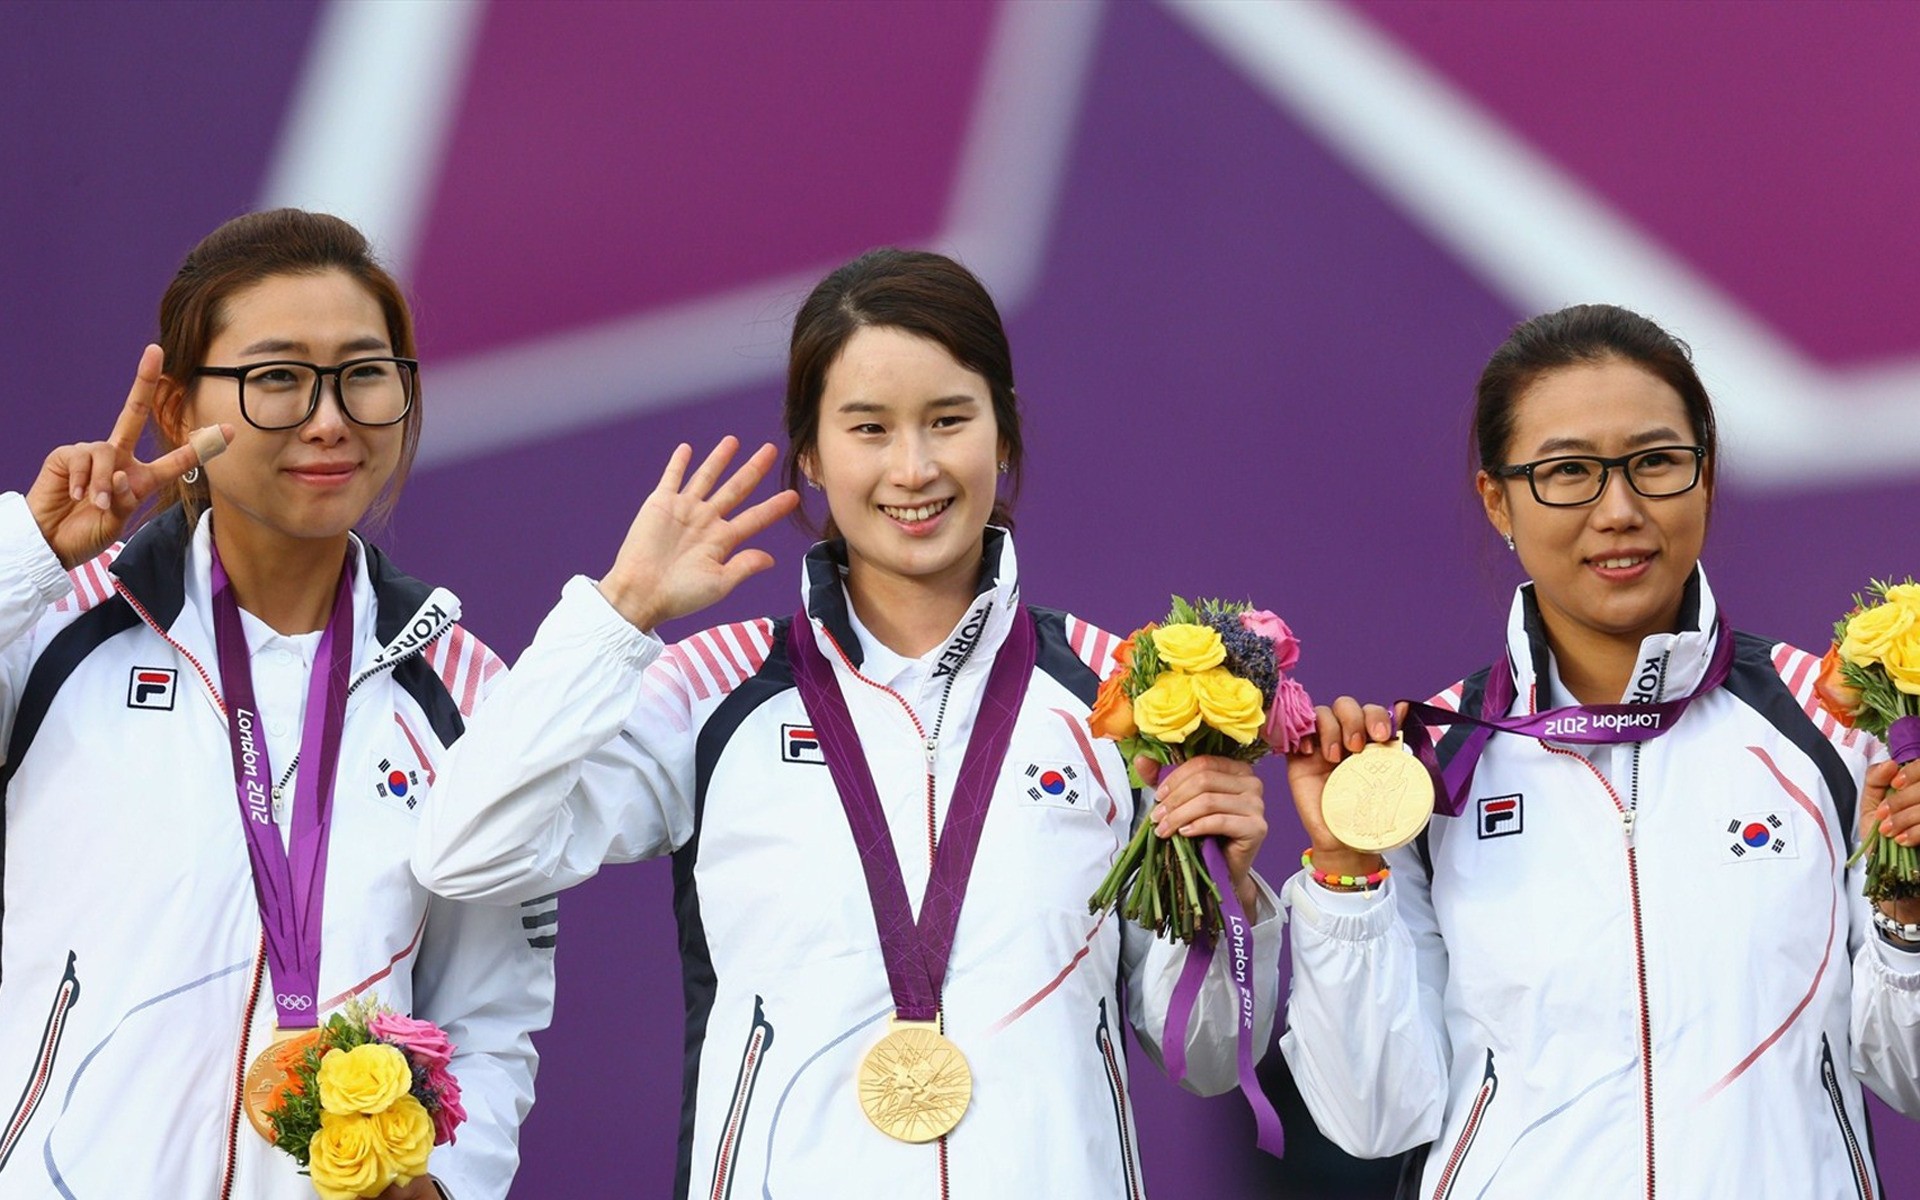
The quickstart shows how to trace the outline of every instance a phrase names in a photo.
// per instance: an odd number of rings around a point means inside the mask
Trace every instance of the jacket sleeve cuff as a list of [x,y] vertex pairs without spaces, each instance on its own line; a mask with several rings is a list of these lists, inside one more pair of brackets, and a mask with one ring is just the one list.
[[591,642],[618,662],[636,671],[645,670],[664,650],[664,644],[659,638],[636,627],[618,612],[599,590],[595,581],[585,576],[575,576],[563,587],[562,600],[553,613],[578,635]]
[[1364,892],[1335,891],[1313,881],[1303,869],[1290,878],[1285,888],[1286,902],[1292,908],[1296,921],[1328,938],[1354,942],[1368,941],[1384,936],[1393,924],[1396,912],[1390,879],[1379,888]]
[[72,581],[40,531],[21,493],[7,492],[0,495],[0,570],[27,581],[44,606],[50,605],[66,596],[72,589]]
[[1877,969],[1889,987],[1902,992],[1920,992],[1920,946],[1908,948],[1895,942],[1876,929],[1871,940],[1874,944],[1871,952]]

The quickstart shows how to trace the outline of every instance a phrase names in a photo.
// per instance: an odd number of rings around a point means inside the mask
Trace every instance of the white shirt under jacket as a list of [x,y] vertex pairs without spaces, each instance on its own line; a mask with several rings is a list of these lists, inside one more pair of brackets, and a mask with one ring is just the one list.
[[[1100,1198],[1141,1194],[1121,1037],[1122,980],[1128,1021],[1156,1059],[1167,1008],[1186,950],[1087,909],[1087,900],[1149,803],[1134,796],[1114,745],[1089,739],[1084,719],[1116,639],[1072,617],[1037,609],[1038,661],[993,797],[955,938],[943,996],[946,1030],[974,1071],[973,1104],[947,1141],[944,1188],[939,1148],[891,1141],[861,1115],[853,1084],[857,1062],[886,1029],[893,1007],[860,862],[785,656],[785,620],[760,620],[708,630],[668,648],[621,619],[586,578],[576,578],[451,761],[416,860],[421,880],[446,896],[515,899],[577,884],[608,863],[673,854],[688,1017],[678,1195],[755,1197]],[[918,661],[896,656],[852,625],[839,566],[822,546],[809,556],[804,587],[819,643],[831,660],[870,763],[909,894],[917,908],[929,871],[931,829],[943,823],[991,663],[1009,628],[1018,589],[1012,539],[992,530],[980,595],[947,642]],[[1223,946],[1214,957],[1188,1040],[1191,1088],[1213,1094],[1234,1084],[1236,1009]],[[1277,904],[1264,885],[1254,933],[1256,978],[1276,978],[1281,928]],[[1267,1045],[1274,1006],[1273,988],[1260,989],[1256,1045]],[[1056,792],[1037,785],[1057,771]]]
[[[1297,875],[1286,888],[1294,920],[1292,999],[1282,1048],[1320,1128],[1351,1153],[1374,1158],[1421,1146],[1400,1192],[1405,1197],[1773,1197],[1799,1199],[1879,1198],[1860,1081],[1908,1116],[1920,1116],[1920,955],[1889,945],[1872,925],[1860,867],[1848,872],[1863,774],[1887,753],[1876,739],[1838,726],[1812,699],[1818,659],[1786,645],[1740,633],[1729,682],[1695,702],[1667,735],[1644,743],[1585,748],[1496,733],[1479,762],[1462,816],[1434,820],[1420,841],[1391,855],[1392,880],[1371,896],[1333,892]],[[1711,657],[1715,601],[1697,574],[1681,633],[1648,637],[1625,703],[1672,699],[1691,691]],[[1520,714],[1571,702],[1553,672],[1529,586],[1517,596],[1507,630]],[[1477,713],[1486,671],[1446,691],[1436,703]],[[1470,727],[1441,739],[1443,760]]]
[[[311,1200],[314,1188],[292,1159],[256,1135],[237,1107],[237,1073],[272,1037],[274,1010],[218,687],[210,602],[209,521],[189,537],[176,509],[70,576],[61,570],[18,494],[0,495],[0,746],[5,746],[4,907],[0,923],[0,1195],[12,1200],[100,1200],[128,1196]],[[433,806],[441,758],[499,661],[456,624],[458,600],[402,575],[364,542],[353,579],[355,686],[343,729],[328,862],[320,985],[325,1010],[362,991],[447,1029],[469,1119],[429,1165],[457,1200],[503,1199],[518,1163],[517,1130],[531,1103],[535,1058],[529,1034],[548,1025],[552,1000],[552,897],[525,909],[463,904],[434,898],[413,879],[408,862],[421,812]],[[297,748],[316,636],[285,638],[243,613],[264,732],[276,776],[284,774]]]

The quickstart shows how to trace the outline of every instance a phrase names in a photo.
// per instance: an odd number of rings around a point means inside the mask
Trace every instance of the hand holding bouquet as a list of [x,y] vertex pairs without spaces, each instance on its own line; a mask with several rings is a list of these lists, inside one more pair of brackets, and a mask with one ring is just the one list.
[[322,1025],[278,1044],[274,1049],[287,1078],[276,1101],[267,1108],[277,1144],[306,1170],[322,1200],[351,1200],[377,1196],[393,1185],[406,1185],[426,1174],[428,1157],[434,1146],[454,1141],[456,1127],[466,1119],[458,1084],[448,1069],[453,1049],[444,1032],[432,1023],[398,1015],[367,999],[356,999]]
[[[1103,682],[1088,720],[1094,735],[1115,741],[1130,765],[1140,755],[1167,766],[1208,754],[1251,762],[1271,752],[1291,752],[1315,727],[1314,711],[1305,689],[1287,674],[1297,662],[1300,647],[1285,623],[1273,614],[1246,604],[1205,600],[1195,606],[1176,596],[1166,620],[1137,630],[1118,649],[1115,671]],[[1210,943],[1222,928],[1219,893],[1191,839],[1179,834],[1160,839],[1152,822],[1144,820],[1088,903],[1097,912],[1124,899],[1123,915],[1177,941]]]
[[[1909,768],[1920,759],[1920,587],[1910,577],[1902,583],[1871,581],[1864,597],[1856,594],[1852,611],[1835,623],[1833,644],[1824,659],[1815,690],[1822,707],[1842,725],[1861,729],[1886,741],[1894,759]],[[1877,901],[1920,899],[1920,852],[1883,837],[1875,826],[1848,864],[1867,855],[1866,895]]]

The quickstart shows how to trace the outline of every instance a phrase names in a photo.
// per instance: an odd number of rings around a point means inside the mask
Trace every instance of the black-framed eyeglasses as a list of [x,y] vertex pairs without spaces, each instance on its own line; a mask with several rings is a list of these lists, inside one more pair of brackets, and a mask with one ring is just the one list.
[[251,426],[266,431],[290,429],[304,424],[319,407],[322,383],[331,376],[344,414],[356,424],[377,427],[395,424],[407,418],[417,393],[418,360],[386,356],[356,358],[326,367],[298,360],[265,361],[240,367],[201,367],[194,374],[236,379],[242,416]]
[[1550,457],[1530,462],[1493,468],[1491,474],[1504,478],[1527,477],[1536,501],[1546,506],[1575,507],[1592,503],[1604,493],[1611,470],[1620,468],[1632,489],[1643,497],[1654,499],[1676,496],[1689,491],[1698,484],[1706,449],[1697,445],[1657,446],[1616,457],[1574,455]]

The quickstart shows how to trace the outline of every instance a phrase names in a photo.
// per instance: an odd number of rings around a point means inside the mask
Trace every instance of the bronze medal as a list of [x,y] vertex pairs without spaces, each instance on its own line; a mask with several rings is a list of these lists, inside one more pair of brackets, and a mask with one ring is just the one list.
[[1434,784],[1426,768],[1396,738],[1390,743],[1371,743],[1361,751],[1343,759],[1326,780],[1322,797],[1322,816],[1330,832],[1345,846],[1366,853],[1383,853],[1409,844],[1426,827],[1434,812]]
[[971,1070],[959,1049],[940,1032],[936,1022],[912,1022],[895,1019],[889,1032],[861,1059],[856,1086],[861,1107],[874,1126],[889,1136],[908,1143],[926,1143],[944,1136],[957,1126],[970,1103],[972,1087]]

